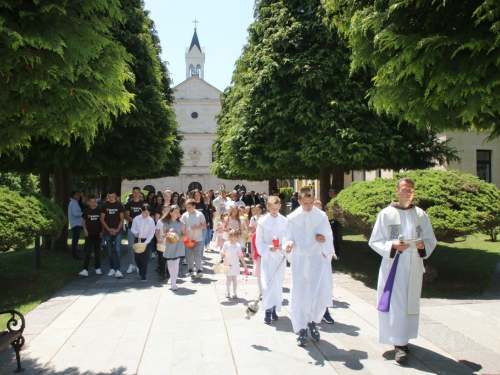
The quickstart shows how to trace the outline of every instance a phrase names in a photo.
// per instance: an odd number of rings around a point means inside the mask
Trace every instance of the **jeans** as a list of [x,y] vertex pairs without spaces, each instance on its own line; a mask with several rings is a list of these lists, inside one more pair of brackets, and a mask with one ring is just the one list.
[[84,269],[88,271],[91,254],[93,248],[95,256],[94,260],[95,264],[95,269],[100,269],[100,261],[101,239],[99,234],[89,234],[85,239],[85,244],[84,248],[85,252],[84,263]]
[[201,251],[200,259],[202,260],[204,255],[204,246],[207,233],[207,228],[206,228],[202,230],[202,241],[199,242],[202,244]]
[[192,269],[193,265],[194,262],[195,264],[196,270],[200,270],[202,269],[201,260],[201,255],[203,247],[204,247],[203,242],[200,241],[195,243],[194,247],[186,247],[187,253],[188,265],[189,269]]
[[115,235],[110,235],[108,231],[104,231],[104,237],[106,242],[108,246],[109,260],[110,269],[114,269],[116,271],[120,270],[121,262],[121,252],[120,254],[121,247],[122,231],[120,231]]
[[213,229],[212,229],[208,227],[207,226],[205,240],[205,245],[209,245],[209,244],[211,241]]
[[135,266],[135,257],[133,247],[135,240],[136,237],[134,233],[133,234],[131,230],[129,227],[127,235],[128,245],[128,260],[131,265]]
[[[147,271],[148,263],[150,256],[150,248],[149,243],[145,251],[141,253],[136,253],[134,254],[135,258],[135,261],[139,270],[139,275],[141,278],[141,280],[146,280]],[[146,239],[142,237],[141,242],[144,243]],[[138,238],[136,238],[134,243],[138,243]]]
[[71,228],[72,234],[71,257],[72,256],[73,259],[76,259],[77,255],[77,248],[78,242],[80,238],[80,234],[81,232],[82,226],[76,226]]

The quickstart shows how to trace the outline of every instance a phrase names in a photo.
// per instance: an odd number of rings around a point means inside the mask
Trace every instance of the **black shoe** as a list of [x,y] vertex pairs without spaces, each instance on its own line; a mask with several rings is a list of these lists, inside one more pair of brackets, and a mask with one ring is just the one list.
[[408,346],[409,345],[406,345],[401,347],[405,352],[405,353],[409,353],[410,351],[410,350]]
[[331,316],[328,309],[327,309],[322,319],[322,321],[326,322],[328,324],[334,324],[334,320]]
[[304,347],[307,346],[307,330],[305,329],[301,329],[299,333],[299,337],[298,337],[296,342],[298,346]]
[[160,274],[158,278],[160,281],[164,281],[165,279],[165,275]]
[[309,322],[311,323],[308,323],[307,331],[309,335],[309,336],[314,342],[319,341],[320,337],[320,334],[315,323],[313,322]]
[[276,312],[276,309],[273,309],[271,316],[274,321],[280,320],[279,319],[279,318]]
[[264,323],[267,324],[271,324],[271,312],[270,310],[266,310],[265,313]]
[[395,358],[396,362],[401,363],[405,363],[407,360],[407,355],[404,349],[404,347],[400,346],[395,346]]

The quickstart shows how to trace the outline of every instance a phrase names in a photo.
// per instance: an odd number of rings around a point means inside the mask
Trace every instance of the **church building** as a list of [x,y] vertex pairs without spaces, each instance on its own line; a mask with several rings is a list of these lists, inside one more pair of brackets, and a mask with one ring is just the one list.
[[230,190],[236,189],[262,191],[267,190],[267,181],[256,182],[250,181],[237,181],[220,179],[211,173],[210,168],[213,161],[212,147],[217,124],[215,118],[221,109],[220,96],[222,92],[205,81],[205,48],[201,48],[195,27],[191,43],[185,54],[186,68],[186,79],[174,88],[175,101],[173,105],[178,123],[180,133],[183,137],[181,145],[184,151],[183,166],[179,176],[144,180],[126,180],[122,182],[122,193],[130,191],[134,186],[138,186],[142,189],[149,185],[157,191],[169,188],[173,191],[184,192],[197,188],[205,191],[211,188],[215,190],[225,189]]

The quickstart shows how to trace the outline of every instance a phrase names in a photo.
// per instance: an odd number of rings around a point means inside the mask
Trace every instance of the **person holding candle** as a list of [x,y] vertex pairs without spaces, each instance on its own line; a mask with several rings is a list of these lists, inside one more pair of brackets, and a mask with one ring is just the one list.
[[281,244],[287,219],[279,213],[281,206],[280,198],[273,196],[268,199],[267,206],[267,214],[262,217],[257,221],[256,238],[255,242],[258,253],[260,256],[260,271],[262,287],[262,310],[265,311],[264,324],[270,324],[272,320],[279,320],[277,312],[281,311],[282,303],[282,289],[286,266],[286,262],[283,258],[283,253]]
[[408,340],[418,337],[420,295],[424,268],[422,259],[426,259],[430,256],[436,245],[436,239],[429,218],[425,212],[413,204],[414,190],[414,181],[408,178],[403,178],[398,181],[396,192],[399,198],[399,202],[393,202],[379,213],[369,241],[369,246],[379,254],[382,258],[379,274],[377,291],[378,295],[378,339],[381,344],[395,345],[395,362],[402,363],[407,361]]

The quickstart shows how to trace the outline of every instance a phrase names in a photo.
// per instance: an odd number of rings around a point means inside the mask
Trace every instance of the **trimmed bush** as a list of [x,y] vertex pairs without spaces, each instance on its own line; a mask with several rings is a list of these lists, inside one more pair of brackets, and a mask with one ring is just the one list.
[[369,238],[378,214],[382,208],[387,207],[391,201],[399,199],[395,192],[398,180],[403,177],[412,178],[415,182],[415,190],[414,203],[428,213],[437,239],[444,242],[454,242],[456,238],[490,230],[500,226],[500,192],[495,185],[486,182],[473,175],[457,171],[417,170],[405,173],[399,173],[392,179],[377,178],[373,181],[365,182],[356,182],[350,187],[342,191],[327,205],[335,217],[346,226],[353,229]]
[[64,214],[60,208],[45,197],[24,194],[4,188],[0,188],[0,251],[6,251],[10,249],[21,250],[32,244],[37,236],[50,235],[56,238],[60,235],[63,226],[68,224]]
[[280,188],[280,193],[284,194],[285,196],[285,202],[290,202],[294,192],[294,188],[292,187],[284,187]]

